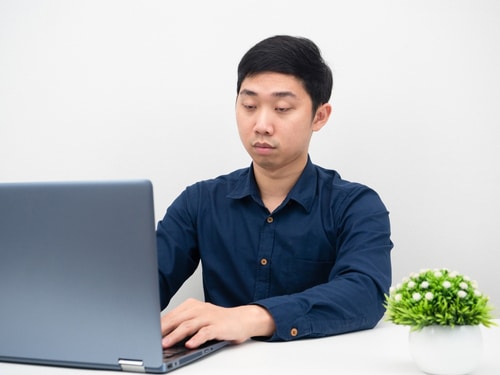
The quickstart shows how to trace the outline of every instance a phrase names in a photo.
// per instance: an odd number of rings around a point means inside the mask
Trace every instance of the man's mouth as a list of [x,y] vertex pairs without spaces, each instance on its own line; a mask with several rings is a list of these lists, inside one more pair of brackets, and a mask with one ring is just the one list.
[[274,148],[274,147],[267,143],[261,142],[255,142],[253,145],[253,147],[258,148],[269,149]]
[[274,152],[275,148],[274,146],[268,143],[264,142],[254,142],[252,146],[254,150],[255,153],[263,156],[268,155]]

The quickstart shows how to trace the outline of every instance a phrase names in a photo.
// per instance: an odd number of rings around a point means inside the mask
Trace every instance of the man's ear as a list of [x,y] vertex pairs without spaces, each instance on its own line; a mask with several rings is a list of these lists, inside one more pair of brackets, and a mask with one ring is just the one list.
[[330,103],[325,103],[318,107],[316,111],[313,121],[312,125],[313,127],[313,131],[319,131],[327,122],[329,118],[332,111],[332,107]]

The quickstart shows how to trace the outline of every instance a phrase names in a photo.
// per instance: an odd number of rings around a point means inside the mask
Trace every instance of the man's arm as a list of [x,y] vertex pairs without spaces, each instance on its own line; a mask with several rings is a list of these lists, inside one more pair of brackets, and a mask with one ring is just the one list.
[[327,281],[298,293],[267,298],[254,302],[266,308],[276,321],[276,330],[270,340],[277,341],[326,336],[373,328],[384,314],[384,295],[388,292],[391,281],[391,260],[390,253],[393,246],[390,236],[389,214],[377,194],[371,189],[361,187],[351,191],[341,203],[332,207],[332,216],[336,216],[335,223],[336,259]]

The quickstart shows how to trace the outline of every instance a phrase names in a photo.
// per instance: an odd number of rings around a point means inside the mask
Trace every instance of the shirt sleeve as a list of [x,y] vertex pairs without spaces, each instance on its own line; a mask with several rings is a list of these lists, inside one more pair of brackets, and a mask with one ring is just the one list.
[[295,294],[271,297],[254,302],[267,309],[275,320],[276,332],[267,340],[274,341],[283,341],[309,337],[320,337],[373,328],[384,314],[383,304],[391,282],[391,269],[390,252],[393,246],[390,237],[390,229],[389,214],[379,197],[374,191],[366,187],[360,186],[333,205],[330,212],[334,223],[331,236],[336,243],[336,258],[327,282]]
[[198,266],[199,262],[199,254],[198,250],[196,229],[188,208],[188,202],[195,197],[189,197],[189,191],[185,190],[172,204],[168,209],[163,219],[158,224],[156,233],[157,239],[158,262],[159,276],[161,309],[163,310],[168,304],[172,297],[187,279],[191,276]]

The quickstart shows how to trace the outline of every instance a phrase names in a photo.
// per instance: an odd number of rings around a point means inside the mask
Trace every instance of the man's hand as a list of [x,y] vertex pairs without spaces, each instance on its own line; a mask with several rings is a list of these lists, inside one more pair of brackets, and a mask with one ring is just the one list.
[[212,339],[225,340],[235,343],[241,343],[254,336],[271,336],[275,329],[274,320],[265,308],[255,305],[248,305],[229,308],[221,307],[193,299],[189,299],[161,317],[162,343],[164,348],[170,347],[187,337],[191,336],[184,345],[189,348],[195,348]]

